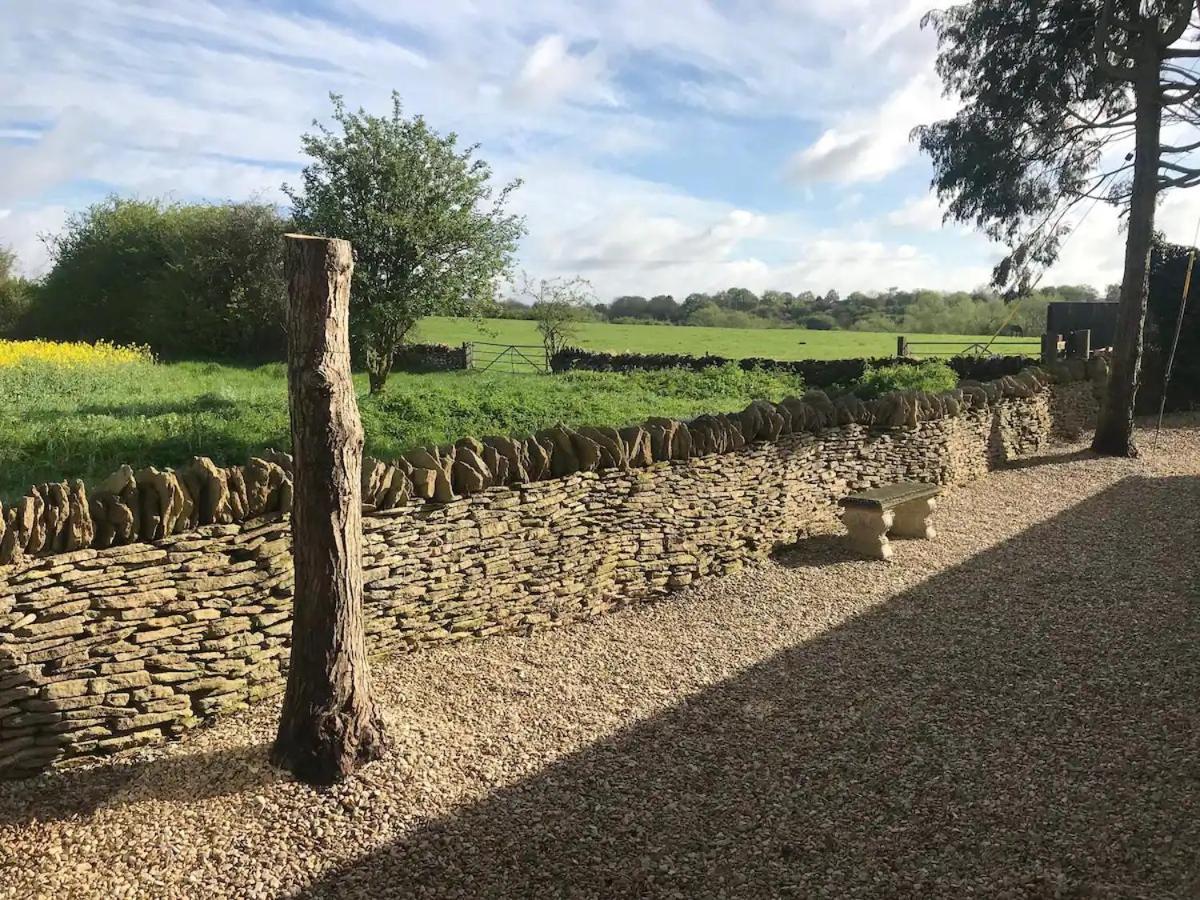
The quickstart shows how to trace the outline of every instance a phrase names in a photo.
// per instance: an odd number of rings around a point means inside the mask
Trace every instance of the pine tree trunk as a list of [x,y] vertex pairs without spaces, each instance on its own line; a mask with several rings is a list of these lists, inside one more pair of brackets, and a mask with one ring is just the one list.
[[327,784],[340,780],[383,751],[383,725],[371,695],[362,618],[362,578],[361,465],[364,437],[351,378],[348,329],[349,295],[353,262],[348,242],[288,234],[285,238],[285,272],[289,287],[288,377],[294,469],[292,529],[295,581],[291,660],[278,733],[271,755],[272,761],[312,784]]
[[1143,335],[1147,306],[1149,270],[1158,188],[1162,110],[1157,57],[1143,63],[1135,88],[1135,159],[1123,274],[1111,370],[1093,444],[1095,452],[1113,456],[1136,457],[1138,452],[1134,440],[1134,411],[1142,358]]

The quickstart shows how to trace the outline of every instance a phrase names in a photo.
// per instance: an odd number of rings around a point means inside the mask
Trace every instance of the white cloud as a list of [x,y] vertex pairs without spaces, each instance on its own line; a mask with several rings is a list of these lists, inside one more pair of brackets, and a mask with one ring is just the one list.
[[912,198],[886,216],[886,222],[890,225],[926,231],[937,231],[943,228],[943,210],[935,193],[931,192]]
[[935,75],[923,71],[876,106],[846,114],[838,123],[827,129],[810,145],[796,154],[787,167],[788,175],[798,183],[831,182],[846,184],[877,181],[909,162],[916,156],[916,148],[910,140],[910,133],[915,126],[935,120],[953,110],[953,102],[941,96],[941,86]]
[[510,89],[511,96],[519,102],[547,105],[574,95],[583,99],[615,105],[617,101],[610,87],[604,83],[605,61],[602,53],[597,48],[583,53],[573,53],[566,39],[561,34],[553,34],[540,39],[530,51]]
[[0,211],[0,245],[12,249],[17,257],[17,272],[27,277],[35,277],[44,273],[49,267],[49,255],[40,236],[57,232],[62,226],[69,212],[63,205],[48,205],[26,209],[12,209]]
[[[1106,285],[1122,281],[1125,239],[1123,218],[1116,208],[1102,203],[1080,213],[1081,218],[1086,212],[1086,218],[1065,241],[1058,260],[1046,273],[1041,282],[1047,284],[1072,283],[1090,284],[1102,290]],[[1171,242],[1189,246],[1193,244],[1200,221],[1200,189],[1170,191],[1164,197],[1156,213],[1156,228]]]
[[605,298],[627,293],[646,295],[667,293],[680,297],[694,291],[714,291],[738,284],[757,291],[768,289],[828,291],[883,290],[892,286],[939,286],[969,289],[987,283],[992,261],[949,261],[907,242],[878,237],[871,221],[837,231],[813,226],[804,216],[764,214],[716,201],[698,199],[667,185],[575,166],[563,167],[541,159],[530,164],[537,173],[521,190],[518,205],[530,220],[544,223],[525,242],[524,263],[532,273],[588,277]]

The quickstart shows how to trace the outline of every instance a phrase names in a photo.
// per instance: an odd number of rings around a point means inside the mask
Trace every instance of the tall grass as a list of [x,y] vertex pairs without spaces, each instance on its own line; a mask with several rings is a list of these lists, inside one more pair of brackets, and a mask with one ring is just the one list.
[[[79,476],[93,484],[121,464],[178,466],[194,455],[206,455],[228,465],[269,447],[287,449],[289,441],[285,367],[277,363],[255,368],[196,362],[157,364],[141,359],[118,366],[55,365],[38,359],[0,368],[0,497],[11,498],[24,492],[30,484]],[[365,376],[355,376],[369,454],[387,458],[413,446],[450,441],[469,435],[525,433],[560,422],[570,425],[623,425],[654,415],[689,417],[700,413],[737,410],[756,398],[778,399],[803,390],[800,380],[788,375],[748,372],[733,365],[696,372],[678,370],[629,374],[578,372],[557,376],[463,373],[393,376],[383,397],[367,396]]]

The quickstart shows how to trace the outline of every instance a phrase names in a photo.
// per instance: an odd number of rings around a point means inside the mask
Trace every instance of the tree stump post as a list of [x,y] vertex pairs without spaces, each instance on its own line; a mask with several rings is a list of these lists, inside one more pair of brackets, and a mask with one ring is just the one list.
[[1056,362],[1058,358],[1060,335],[1050,333],[1046,333],[1041,336],[1041,362],[1048,363]]
[[349,295],[353,266],[351,246],[347,241],[296,235],[285,235],[285,273],[288,283],[288,384],[294,470],[292,529],[295,580],[291,659],[278,733],[271,754],[272,763],[291,770],[299,779],[316,784],[332,784],[383,752],[383,723],[371,696],[363,622],[361,471],[364,436],[351,377],[349,345]]

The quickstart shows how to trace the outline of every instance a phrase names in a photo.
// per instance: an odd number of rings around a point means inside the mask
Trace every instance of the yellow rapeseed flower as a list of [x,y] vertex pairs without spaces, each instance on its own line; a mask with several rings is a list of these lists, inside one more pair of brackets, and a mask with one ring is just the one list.
[[101,341],[91,344],[84,342],[58,342],[41,340],[19,341],[0,340],[0,368],[15,366],[28,361],[43,362],[66,367],[105,365],[124,365],[141,362],[153,362],[153,356],[148,347],[135,345],[123,346]]

